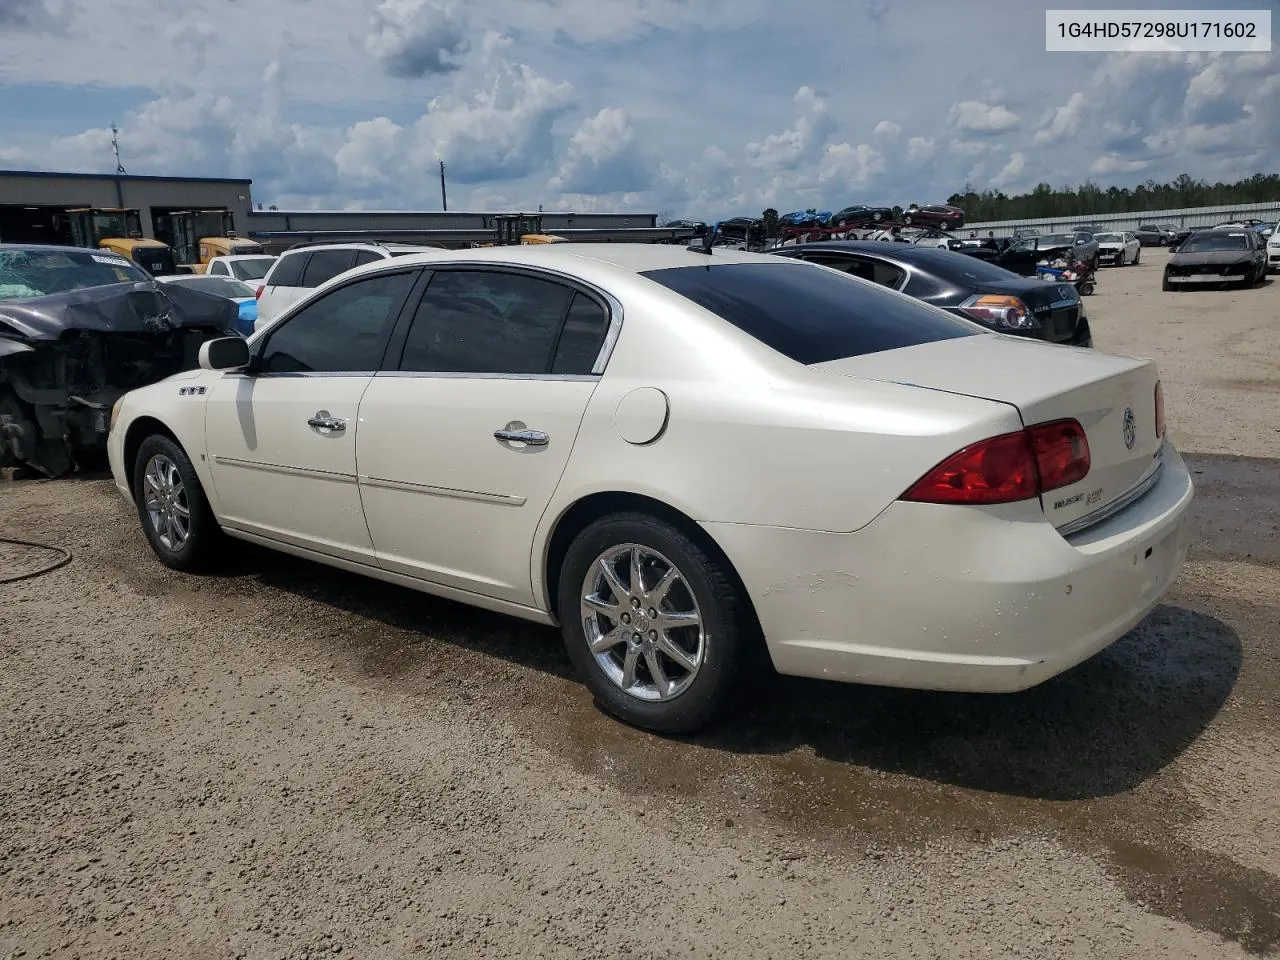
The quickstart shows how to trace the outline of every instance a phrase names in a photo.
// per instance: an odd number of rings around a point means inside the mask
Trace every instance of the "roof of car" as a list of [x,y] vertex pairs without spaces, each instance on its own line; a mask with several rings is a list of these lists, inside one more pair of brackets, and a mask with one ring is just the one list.
[[938,253],[948,254],[952,251],[941,250],[937,246],[887,241],[855,240],[835,240],[833,241],[821,241],[792,245],[778,249],[789,251],[798,249],[808,251],[839,250],[868,253],[907,259],[917,258],[927,259]]
[[[653,270],[689,266],[708,266],[712,262],[706,253],[689,251],[685,246],[672,244],[620,243],[570,243],[518,245],[450,250],[429,250],[395,258],[396,264],[430,263],[445,260],[457,262],[489,261],[532,266],[558,267],[571,270],[577,261],[594,261],[637,273]],[[778,258],[720,247],[715,249],[715,262],[776,262]]]

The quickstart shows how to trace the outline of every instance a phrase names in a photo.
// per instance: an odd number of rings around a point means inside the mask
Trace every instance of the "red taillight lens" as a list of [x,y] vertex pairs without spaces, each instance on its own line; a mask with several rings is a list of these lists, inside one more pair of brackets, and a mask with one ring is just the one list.
[[900,499],[917,502],[953,504],[984,505],[1014,502],[1039,496],[1043,492],[1076,483],[1087,475],[1090,467],[1090,453],[1085,432],[1077,421],[1068,419],[1035,425],[1022,431],[991,438],[964,448],[934,468],[909,489]]
[[265,286],[259,286],[255,293],[255,300],[260,300]]
[[1040,478],[1041,491],[1047,491],[1070,485],[1084,478],[1089,472],[1091,460],[1087,438],[1082,427],[1076,420],[1068,419],[1033,425],[1026,430],[1031,441]]
[[918,502],[960,504],[994,504],[1018,501],[1036,496],[1039,492],[1036,468],[1029,437],[1024,430],[984,440],[961,450],[934,468],[906,492],[901,499]]
[[1154,390],[1155,424],[1155,433],[1157,438],[1163,438],[1165,431],[1165,411],[1163,391],[1161,382],[1157,381]]

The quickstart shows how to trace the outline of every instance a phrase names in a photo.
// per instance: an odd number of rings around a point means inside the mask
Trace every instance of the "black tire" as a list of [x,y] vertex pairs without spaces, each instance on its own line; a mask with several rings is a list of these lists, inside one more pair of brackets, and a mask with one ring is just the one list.
[[[725,563],[672,523],[644,513],[630,512],[607,516],[589,525],[575,537],[562,562],[558,593],[558,606],[567,653],[601,709],[632,725],[665,734],[690,734],[729,712],[730,707],[743,701],[741,682],[749,681],[754,651],[762,650],[758,622],[742,587]],[[632,544],[656,552],[676,567],[685,587],[679,588],[686,600],[691,596],[701,616],[703,652],[701,664],[681,692],[666,701],[645,700],[623,690],[621,684],[609,676],[590,649],[582,609],[583,591],[589,571],[606,552]],[[605,655],[614,658],[618,647],[629,648],[621,642]],[[613,592],[623,611],[628,601]],[[636,667],[652,679],[649,667]]]
[[[133,466],[133,483],[134,499],[143,531],[158,559],[173,570],[192,572],[208,568],[217,558],[224,536],[203,492],[202,484],[190,460],[181,446],[164,434],[152,434],[142,442]],[[179,544],[177,536],[168,536],[169,542],[153,520],[148,506],[147,473],[149,466],[157,456],[173,466],[181,483],[181,493],[173,498],[187,510],[188,520],[186,535]]]
[[1173,286],[1166,277],[1162,279],[1162,292],[1173,292]]
[[1132,265],[1139,265],[1141,256],[1141,245],[1136,253]]

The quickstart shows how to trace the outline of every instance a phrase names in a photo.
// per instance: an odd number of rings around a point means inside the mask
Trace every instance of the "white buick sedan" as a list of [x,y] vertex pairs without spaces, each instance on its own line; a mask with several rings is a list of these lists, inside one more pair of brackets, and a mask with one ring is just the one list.
[[228,535],[433,594],[560,627],[571,659],[601,706],[630,722],[663,732],[693,731],[732,703],[759,643],[779,673],[937,690],[1012,691],[1033,686],[1101,650],[1139,623],[1171,584],[1185,555],[1185,521],[1194,490],[1186,467],[1164,434],[1162,393],[1154,363],[1001,334],[829,267],[770,256],[659,245],[561,244],[437,252],[376,262],[336,277],[248,339],[213,340],[201,349],[200,368],[128,393],[113,409],[109,449],[113,473],[160,561],[181,571],[198,569]]

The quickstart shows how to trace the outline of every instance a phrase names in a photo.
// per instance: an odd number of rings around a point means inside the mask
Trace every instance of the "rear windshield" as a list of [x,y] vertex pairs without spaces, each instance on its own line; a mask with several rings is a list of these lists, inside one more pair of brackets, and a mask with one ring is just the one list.
[[174,282],[212,295],[224,297],[229,299],[254,297],[255,293],[254,289],[241,281],[228,277],[202,275]]
[[1037,241],[1039,248],[1046,248],[1056,246],[1069,246],[1074,244],[1076,239],[1074,234],[1053,234],[1038,237]]
[[1248,249],[1248,243],[1243,233],[1233,233],[1205,231],[1191,234],[1179,249],[1183,252],[1206,251],[1227,251]]
[[264,278],[274,262],[276,258],[263,256],[265,257],[229,261],[228,264],[231,270],[236,277],[243,280],[254,280]]
[[917,266],[943,279],[956,283],[965,281],[998,282],[1024,278],[1004,268],[969,255],[946,250],[917,249],[909,257],[903,256],[903,261]]
[[67,292],[78,289],[128,282],[149,282],[150,278],[125,258],[107,253],[98,254],[76,251],[20,250],[0,250],[0,299],[25,299]]
[[975,326],[876,285],[836,271],[780,260],[776,263],[741,263],[669,268],[645,272],[641,275],[685,297],[790,359],[807,365],[981,333]]

